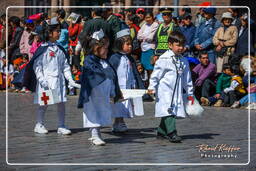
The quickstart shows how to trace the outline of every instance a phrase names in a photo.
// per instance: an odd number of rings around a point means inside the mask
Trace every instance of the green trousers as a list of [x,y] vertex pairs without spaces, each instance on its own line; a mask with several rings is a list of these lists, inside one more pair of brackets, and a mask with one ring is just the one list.
[[164,135],[167,135],[174,132],[175,130],[176,132],[176,121],[175,116],[165,116],[167,117],[162,117],[161,120],[159,127],[157,128],[157,132],[158,132]]

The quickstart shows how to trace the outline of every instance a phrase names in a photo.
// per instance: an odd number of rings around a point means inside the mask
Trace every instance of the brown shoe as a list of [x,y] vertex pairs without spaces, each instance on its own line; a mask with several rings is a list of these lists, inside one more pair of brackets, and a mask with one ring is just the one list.
[[223,105],[223,104],[222,100],[218,100],[214,105],[214,107],[222,107]]
[[202,107],[203,106],[209,106],[209,104],[210,104],[208,99],[204,97],[201,97],[200,99]]

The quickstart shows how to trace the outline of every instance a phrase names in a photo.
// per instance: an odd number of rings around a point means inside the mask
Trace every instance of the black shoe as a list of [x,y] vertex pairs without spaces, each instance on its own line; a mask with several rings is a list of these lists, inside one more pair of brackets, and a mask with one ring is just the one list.
[[180,137],[176,134],[173,134],[166,136],[169,141],[173,143],[181,143],[182,138]]

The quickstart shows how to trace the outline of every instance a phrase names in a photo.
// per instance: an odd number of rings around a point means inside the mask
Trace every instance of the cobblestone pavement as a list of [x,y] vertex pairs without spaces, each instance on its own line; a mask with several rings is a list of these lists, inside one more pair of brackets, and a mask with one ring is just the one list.
[[[6,152],[5,147],[5,93],[0,93],[0,102],[1,106],[0,115],[1,140],[0,149],[0,171],[19,170],[87,170],[110,171],[124,171],[128,170],[141,171],[173,170],[186,171],[207,171],[211,170],[228,171],[256,171],[256,156],[255,111],[251,111],[251,160],[249,165],[237,166],[191,166],[179,165],[179,163],[185,163],[188,165],[191,163],[225,163],[246,164],[248,161],[248,111],[244,109],[237,109],[206,107],[203,116],[198,118],[189,118],[177,121],[177,127],[179,135],[183,138],[182,144],[174,144],[164,140],[159,140],[155,138],[155,129],[158,125],[159,119],[154,118],[154,102],[144,102],[145,116],[126,120],[129,130],[125,135],[112,135],[110,127],[102,128],[102,135],[108,145],[100,147],[91,145],[88,140],[89,136],[88,129],[82,128],[82,110],[76,108],[77,100],[77,96],[68,97],[68,101],[66,105],[66,123],[73,133],[71,136],[59,136],[56,132],[57,117],[56,112],[56,106],[50,106],[47,111],[46,118],[46,126],[50,132],[46,135],[40,135],[34,134],[33,130],[35,122],[35,115],[36,107],[33,103],[33,96],[30,94],[19,94],[9,93],[8,100],[8,161],[10,164],[21,163],[58,163],[54,166],[16,165],[7,165],[5,161]],[[199,152],[197,145],[206,144],[212,147],[219,145],[226,145],[226,147],[239,147],[241,150],[229,152],[226,151],[220,152],[218,147],[214,153],[213,151]],[[96,165],[85,166],[78,163],[114,163],[118,164],[123,163],[137,163],[142,165],[132,166],[113,165],[105,166],[94,166]],[[174,166],[152,166],[144,164],[158,164],[162,163],[177,164]],[[57,166],[60,163],[78,164],[73,166]],[[216,154],[222,155],[219,159]]]

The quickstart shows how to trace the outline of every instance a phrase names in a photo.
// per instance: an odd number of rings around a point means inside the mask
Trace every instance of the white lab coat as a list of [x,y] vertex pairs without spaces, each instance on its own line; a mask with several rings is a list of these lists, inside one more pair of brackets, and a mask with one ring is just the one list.
[[[67,101],[66,94],[65,77],[69,82],[73,81],[71,73],[70,67],[65,56],[65,55],[61,49],[59,49],[57,45],[53,45],[55,46],[49,46],[46,51],[37,58],[34,62],[33,68],[36,75],[37,81],[36,92],[34,98],[34,102],[35,104],[39,104],[39,92],[40,92],[45,88],[43,88],[41,83],[45,81],[47,81],[48,88],[53,90],[54,89],[58,98],[59,98],[58,102],[65,102]],[[53,51],[55,55],[53,57],[49,55],[51,51]]]
[[[175,54],[171,50],[167,50],[163,55],[162,54],[155,64],[153,72],[150,79],[150,84],[148,88],[154,90],[156,94],[155,117],[163,117],[167,116],[174,115],[178,118],[182,118],[186,117],[185,106],[187,102],[187,97],[193,95],[193,85],[190,71],[189,64],[186,58],[182,57],[175,57]],[[176,90],[174,94],[174,89],[177,76],[177,70],[175,65],[182,70],[180,79],[177,81]],[[170,108],[173,94],[174,95],[173,102],[173,112],[169,114],[168,109]],[[187,92],[183,95],[183,88]]]
[[[124,54],[125,55],[121,56],[120,63],[117,69],[118,81],[120,89],[134,89],[136,84],[136,80],[135,80],[133,72],[131,63],[126,55]],[[113,112],[112,117],[115,118],[117,117],[130,118],[134,117],[134,111],[132,105],[132,101],[130,100],[126,100],[126,101],[113,104],[112,103]]]
[[[109,126],[112,122],[112,116],[111,118],[112,113],[112,109],[110,101],[110,98],[115,96],[115,86],[113,81],[107,78],[107,79],[97,86],[93,88],[90,96],[89,97],[89,101],[86,103],[84,103],[83,110],[83,126],[88,128],[93,127]],[[102,63],[103,68],[109,67],[107,63],[105,61],[101,60],[101,65]]]

